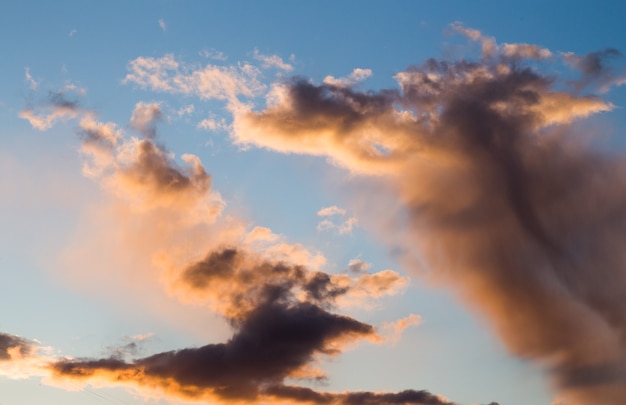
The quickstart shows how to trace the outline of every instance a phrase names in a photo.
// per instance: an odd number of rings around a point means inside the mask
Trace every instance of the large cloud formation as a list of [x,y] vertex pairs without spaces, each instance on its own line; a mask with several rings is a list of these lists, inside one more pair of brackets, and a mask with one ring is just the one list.
[[[139,225],[141,240],[150,239],[151,249],[127,249],[141,255],[159,255],[164,268],[163,280],[172,293],[189,301],[204,304],[227,320],[233,330],[233,336],[226,342],[160,353],[130,360],[125,358],[133,352],[118,349],[108,358],[50,358],[41,368],[47,370],[52,382],[70,380],[96,384],[122,384],[191,400],[237,403],[266,402],[336,404],[418,404],[441,405],[452,403],[426,391],[407,390],[397,393],[357,392],[331,393],[286,383],[287,380],[322,380],[325,374],[314,366],[317,356],[336,356],[349,344],[362,339],[378,342],[384,341],[373,326],[333,312],[339,306],[398,292],[406,285],[407,279],[392,271],[330,274],[308,267],[313,260],[296,245],[275,242],[279,237],[266,228],[256,227],[249,232],[232,217],[227,224],[218,224],[224,202],[211,191],[211,179],[196,156],[183,154],[184,167],[179,166],[168,151],[156,141],[156,127],[163,113],[158,104],[139,102],[131,116],[131,128],[139,132],[139,137],[126,137],[116,124],[99,122],[92,112],[75,107],[81,140],[81,152],[85,158],[84,174],[99,182],[103,188],[126,204],[130,203],[133,214],[132,223],[123,218],[114,224],[117,229]],[[0,334],[0,360],[13,360],[31,353],[25,339]],[[417,323],[418,316],[412,315],[396,322],[394,340],[406,325]],[[157,240],[152,234],[173,233],[182,237]],[[203,245],[205,254],[201,257],[192,249]],[[189,239],[203,239],[208,239],[190,243]]]
[[357,174],[374,175],[391,183],[409,215],[409,236],[402,243],[407,263],[426,262],[435,281],[454,288],[468,304],[485,315],[514,355],[535,360],[549,369],[563,396],[574,404],[618,405],[626,402],[626,255],[623,248],[626,241],[626,157],[594,149],[576,129],[574,120],[614,108],[610,103],[584,92],[603,91],[624,81],[609,61],[620,54],[613,49],[582,56],[563,54],[561,59],[580,73],[577,80],[559,81],[557,77],[545,75],[536,67],[555,57],[551,51],[529,44],[500,44],[479,32],[455,23],[452,28],[481,45],[482,55],[478,61],[432,59],[395,75],[400,89],[361,92],[351,84],[331,80],[318,85],[299,77],[274,85],[264,111],[235,111],[233,141],[283,152],[324,156]]

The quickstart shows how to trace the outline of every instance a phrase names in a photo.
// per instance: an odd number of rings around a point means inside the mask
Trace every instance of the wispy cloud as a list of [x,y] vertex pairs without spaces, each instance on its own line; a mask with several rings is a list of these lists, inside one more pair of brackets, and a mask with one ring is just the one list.
[[228,130],[229,126],[224,118],[206,118],[201,121],[197,124],[197,128],[211,131]]
[[357,217],[351,216],[343,220],[338,223],[329,217],[337,216],[341,217],[345,216],[347,212],[345,209],[334,206],[321,208],[317,213],[318,216],[324,217],[324,219],[318,223],[317,228],[318,232],[329,230],[334,230],[341,235],[350,234],[358,221]]
[[160,28],[163,32],[167,31],[167,26],[165,20],[162,18],[158,20],[158,24]]
[[81,110],[77,101],[68,99],[65,91],[59,92],[51,92],[48,97],[48,102],[36,110],[32,107],[25,108],[19,113],[19,117],[29,121],[32,127],[41,131],[48,130],[59,121],[64,121],[78,117]]
[[223,52],[214,50],[213,49],[209,50],[206,49],[199,52],[199,55],[205,58],[221,61],[225,61],[228,59],[226,55]]
[[391,344],[396,344],[400,340],[403,333],[406,328],[413,326],[417,326],[422,323],[422,319],[420,315],[412,314],[406,317],[393,322],[385,323],[382,328],[384,333],[387,335],[386,337]]
[[182,117],[186,115],[190,115],[194,113],[195,109],[195,107],[193,104],[189,104],[179,108],[176,112],[176,114],[178,117]]
[[281,57],[277,55],[266,55],[259,52],[256,48],[253,53],[253,58],[262,62],[262,66],[266,68],[274,68],[288,72],[293,70],[293,66],[283,61]]
[[25,70],[25,78],[28,83],[30,88],[32,91],[36,91],[38,88],[39,84],[32,76],[28,67],[26,67]]
[[238,96],[251,97],[258,95],[265,89],[265,85],[259,80],[260,70],[256,67],[247,63],[243,63],[236,66],[218,66],[209,64],[202,68],[191,68],[177,62],[172,54],[160,58],[142,57],[136,58],[128,64],[128,72],[123,83],[133,83],[145,88],[164,92],[194,95],[204,100],[216,99],[228,101],[232,104],[239,104]]

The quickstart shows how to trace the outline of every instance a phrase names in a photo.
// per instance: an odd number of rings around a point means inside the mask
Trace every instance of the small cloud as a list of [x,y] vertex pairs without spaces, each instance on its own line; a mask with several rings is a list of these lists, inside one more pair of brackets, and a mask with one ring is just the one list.
[[328,206],[330,207],[325,207],[319,210],[317,213],[318,216],[329,216],[340,215],[344,215],[346,214],[346,210],[342,208],[340,208],[336,206]]
[[228,125],[224,119],[207,118],[209,119],[204,119],[197,124],[197,128],[206,130],[211,131],[225,130],[228,129]]
[[68,35],[69,37],[73,37],[77,32],[77,30],[76,29],[72,29],[69,33]]
[[407,327],[420,325],[422,322],[422,316],[414,314],[410,314],[410,315],[406,317],[393,322],[385,323],[382,327],[387,342],[393,344],[397,343],[400,339],[404,331]]
[[176,113],[178,117],[182,117],[186,115],[190,115],[195,111],[195,107],[193,104],[189,104],[189,105],[184,106],[177,110]]
[[167,26],[163,18],[162,18],[158,20],[158,22],[159,26],[164,33],[167,29]]
[[152,103],[138,102],[132,114],[130,123],[131,127],[140,132],[145,139],[153,139],[156,135],[156,123],[162,120],[163,116],[163,112],[159,103]]
[[199,55],[206,58],[216,60],[222,61],[226,61],[227,57],[223,52],[214,50],[215,49],[207,50],[206,49],[199,52]]
[[261,54],[256,48],[253,54],[253,58],[257,60],[261,61],[264,68],[275,68],[286,71],[290,71],[293,70],[293,66],[283,61],[283,59],[277,55],[267,55]]
[[[318,232],[334,229],[336,230],[338,234],[342,235],[351,233],[354,226],[358,223],[358,219],[355,217],[350,217],[341,223],[337,223],[327,218],[322,220],[318,223],[317,228]],[[335,206],[331,206],[320,209],[316,214],[321,217],[345,216],[347,212],[345,209]]]
[[152,338],[154,335],[154,333],[150,332],[148,333],[135,335],[130,337],[132,340],[139,341],[143,341]]
[[348,268],[351,274],[365,274],[367,273],[370,266],[368,263],[358,259],[353,259],[349,261]]
[[25,69],[25,76],[26,80],[29,84],[30,88],[32,91],[36,91],[39,85],[39,83],[35,80],[34,79],[30,73],[30,70],[27,66]]
[[372,71],[369,69],[356,68],[346,77],[340,78],[336,78],[330,75],[325,77],[323,81],[325,84],[340,87],[350,87],[355,85],[372,76]]
[[32,107],[26,108],[19,113],[19,117],[23,119],[28,120],[32,127],[38,130],[43,131],[50,129],[56,122],[76,118],[79,114],[81,110],[77,101],[69,100],[64,89],[58,92],[51,92],[49,96],[49,102],[36,110]]
[[65,86],[61,89],[61,92],[64,93],[72,92],[80,96],[85,96],[87,92],[87,89],[79,86],[74,83],[70,82],[67,82]]
[[351,233],[354,226],[358,223],[358,219],[355,217],[350,217],[345,221],[337,227],[337,231],[340,235],[349,234]]

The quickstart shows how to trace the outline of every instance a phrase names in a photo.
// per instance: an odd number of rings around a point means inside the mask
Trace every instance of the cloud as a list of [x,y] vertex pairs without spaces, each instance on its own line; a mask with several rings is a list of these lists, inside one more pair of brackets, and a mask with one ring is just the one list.
[[552,52],[529,44],[498,45],[494,39],[457,23],[451,28],[482,45],[480,60],[431,60],[395,75],[399,88],[362,92],[352,88],[298,78],[276,84],[263,110],[240,110],[235,113],[232,135],[234,142],[283,152],[322,156],[356,174],[373,176],[387,185],[380,193],[392,191],[403,206],[403,226],[382,230],[395,252],[402,252],[406,264],[418,271],[426,264],[430,280],[455,290],[468,305],[484,315],[512,353],[546,367],[563,395],[574,404],[617,404],[626,401],[626,310],[622,301],[626,291],[624,243],[626,158],[616,152],[608,153],[586,143],[574,121],[614,107],[596,95],[580,95],[578,89],[592,84],[599,91],[622,81],[619,68],[605,69],[605,61],[618,55],[612,50],[569,59],[583,75],[574,82],[540,72],[533,61],[552,57]]
[[123,83],[135,83],[141,87],[157,91],[179,94],[194,95],[204,100],[214,99],[227,101],[233,104],[239,104],[238,96],[253,97],[259,94],[266,87],[259,81],[260,69],[248,63],[242,63],[235,66],[220,66],[208,64],[203,68],[196,68],[183,65],[176,61],[173,55],[169,54],[160,58],[144,57],[139,57],[131,61],[128,66],[128,72]]
[[327,345],[335,338],[354,338],[372,334],[372,327],[347,317],[334,315],[310,304],[302,304],[290,307],[273,304],[257,308],[239,327],[237,333],[226,343],[161,353],[127,362],[113,358],[107,359],[61,360],[51,365],[53,373],[60,378],[70,378],[75,380],[102,379],[112,382],[149,386],[184,398],[223,403],[260,402],[275,401],[279,402],[325,404],[424,404],[435,405],[451,403],[425,391],[405,391],[398,393],[355,392],[341,393],[320,392],[310,388],[284,385],[283,380],[311,360],[315,353],[333,353],[334,349]]
[[131,117],[130,126],[140,132],[143,138],[150,139],[154,139],[156,134],[156,123],[162,119],[163,113],[159,103],[152,103],[139,102],[136,105]]
[[0,361],[9,361],[13,359],[19,357],[24,357],[30,355],[32,351],[32,344],[27,340],[17,336],[4,333],[0,333]]
[[578,91],[590,85],[594,86],[602,93],[609,91],[612,86],[618,86],[626,84],[626,69],[622,68],[617,69],[608,63],[611,59],[617,59],[623,57],[622,53],[616,49],[608,48],[603,50],[589,53],[583,56],[579,56],[569,52],[562,54],[565,60],[581,72],[581,79],[577,82],[572,83]]
[[158,20],[158,24],[161,30],[164,32],[167,30],[167,26],[165,20],[162,18]]
[[351,233],[354,226],[358,223],[358,219],[355,217],[349,217],[345,221],[338,224],[328,219],[325,219],[319,222],[316,228],[318,232],[321,232],[329,230],[335,230],[338,234],[343,235]]
[[[117,357],[97,359],[62,359],[49,366],[54,377],[79,381],[98,381],[102,384],[126,384],[160,391],[165,394],[189,399],[225,403],[276,401],[294,403],[345,404],[452,404],[425,391],[405,391],[397,393],[352,392],[342,393],[321,392],[308,388],[283,384],[286,378],[296,379],[308,377],[311,361],[318,355],[334,356],[340,353],[342,346],[356,339],[380,340],[373,327],[346,316],[334,314],[322,308],[337,296],[348,292],[349,288],[337,288],[329,275],[279,263],[250,262],[247,254],[235,249],[223,249],[186,268],[181,281],[208,294],[217,294],[216,302],[233,306],[222,311],[236,331],[227,342],[161,353],[127,362]],[[307,297],[298,298],[295,293],[299,288]],[[322,378],[316,372],[314,378]]]
[[227,130],[229,126],[224,118],[216,119],[218,118],[206,118],[201,121],[197,124],[197,128],[212,131]]
[[28,121],[33,128],[42,131],[48,130],[59,121],[64,121],[78,117],[80,112],[80,108],[77,101],[68,100],[65,90],[60,92],[51,92],[48,97],[48,102],[40,109],[44,111],[38,114],[33,107],[26,108],[19,113],[19,117]]
[[176,114],[178,117],[182,117],[186,115],[191,115],[195,111],[195,107],[193,104],[188,104],[188,105],[181,107],[178,111],[177,109]]
[[274,258],[266,253],[260,255],[240,248],[231,247],[209,252],[204,259],[186,265],[183,270],[171,269],[170,275],[176,292],[186,299],[193,298],[208,303],[213,310],[231,319],[237,319],[247,314],[267,299],[268,292],[274,294],[273,299],[279,302],[288,303],[292,302],[317,303],[322,306],[341,304],[375,298],[389,294],[396,294],[407,284],[407,280],[391,270],[385,270],[374,274],[364,273],[353,277],[343,274],[328,274],[321,271],[309,269],[298,256],[291,257],[292,263]]
[[372,70],[368,69],[357,68],[352,71],[350,75],[346,77],[338,79],[330,75],[325,77],[323,81],[326,84],[334,86],[343,87],[349,87],[354,86],[372,75]]
[[321,209],[317,212],[317,215],[320,216],[324,217],[325,216],[344,215],[346,214],[346,210],[342,208],[335,206],[328,206],[330,207],[325,207]]
[[15,379],[22,379],[37,376],[44,376],[47,374],[46,369],[47,365],[51,359],[47,354],[48,348],[41,347],[36,341],[31,341],[18,336],[0,332],[0,376]]
[[351,273],[356,274],[362,274],[366,272],[370,267],[371,266],[367,263],[361,260],[356,259],[352,259],[349,263],[348,268]]
[[[341,223],[337,223],[330,219],[326,218],[319,222],[317,226],[318,232],[335,229],[338,234],[342,235],[351,233],[354,226],[358,223],[358,219],[355,217],[350,217]],[[320,209],[317,213],[317,215],[322,217],[345,216],[347,210],[334,206],[330,206]]]
[[461,22],[456,22],[450,25],[452,30],[461,34],[472,40],[481,44],[483,57],[499,57],[503,59],[511,61],[518,60],[531,59],[535,60],[546,59],[552,57],[552,52],[546,48],[542,48],[534,44],[518,43],[511,44],[505,43],[499,46],[494,38],[485,35],[478,30],[466,27]]
[[69,37],[73,37],[77,32],[77,30],[76,29],[72,29],[69,33],[68,35]]
[[214,50],[215,49],[207,50],[206,49],[199,52],[200,56],[202,56],[206,58],[212,59],[220,61],[225,61],[228,59],[226,55],[223,52]]
[[262,62],[262,66],[266,68],[273,68],[289,72],[293,70],[293,66],[283,61],[282,58],[277,55],[267,55],[261,54],[256,48],[253,53],[253,58]]
[[39,84],[32,76],[28,67],[26,67],[25,70],[25,76],[26,80],[29,84],[29,86],[32,91],[36,91],[38,88]]
[[397,343],[400,339],[402,334],[407,327],[416,326],[420,325],[422,323],[422,319],[420,315],[412,314],[404,318],[398,320],[394,322],[385,323],[382,328],[386,332],[386,336],[387,340],[393,344]]

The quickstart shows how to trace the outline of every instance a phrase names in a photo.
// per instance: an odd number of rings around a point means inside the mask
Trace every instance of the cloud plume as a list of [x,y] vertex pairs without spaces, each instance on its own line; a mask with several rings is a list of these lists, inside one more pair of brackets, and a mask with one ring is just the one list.
[[495,39],[456,23],[452,29],[481,44],[480,61],[432,59],[395,75],[399,88],[365,92],[327,80],[320,85],[299,77],[276,84],[264,110],[235,113],[232,136],[235,142],[284,152],[323,156],[359,175],[374,175],[392,185],[409,219],[404,239],[393,238],[401,229],[389,230],[390,243],[403,250],[406,262],[414,268],[425,261],[434,282],[451,287],[472,307],[484,315],[514,355],[534,360],[548,369],[563,395],[574,404],[616,405],[626,402],[626,277],[624,252],[626,213],[626,157],[594,148],[579,133],[575,120],[614,108],[610,103],[592,95],[580,95],[580,87],[603,92],[608,84],[622,84],[617,70],[604,69],[604,60],[619,55],[613,49],[581,57],[566,56],[561,68],[574,64],[581,77],[566,82],[533,67],[534,60],[554,57],[551,51],[529,44],[497,44]]

